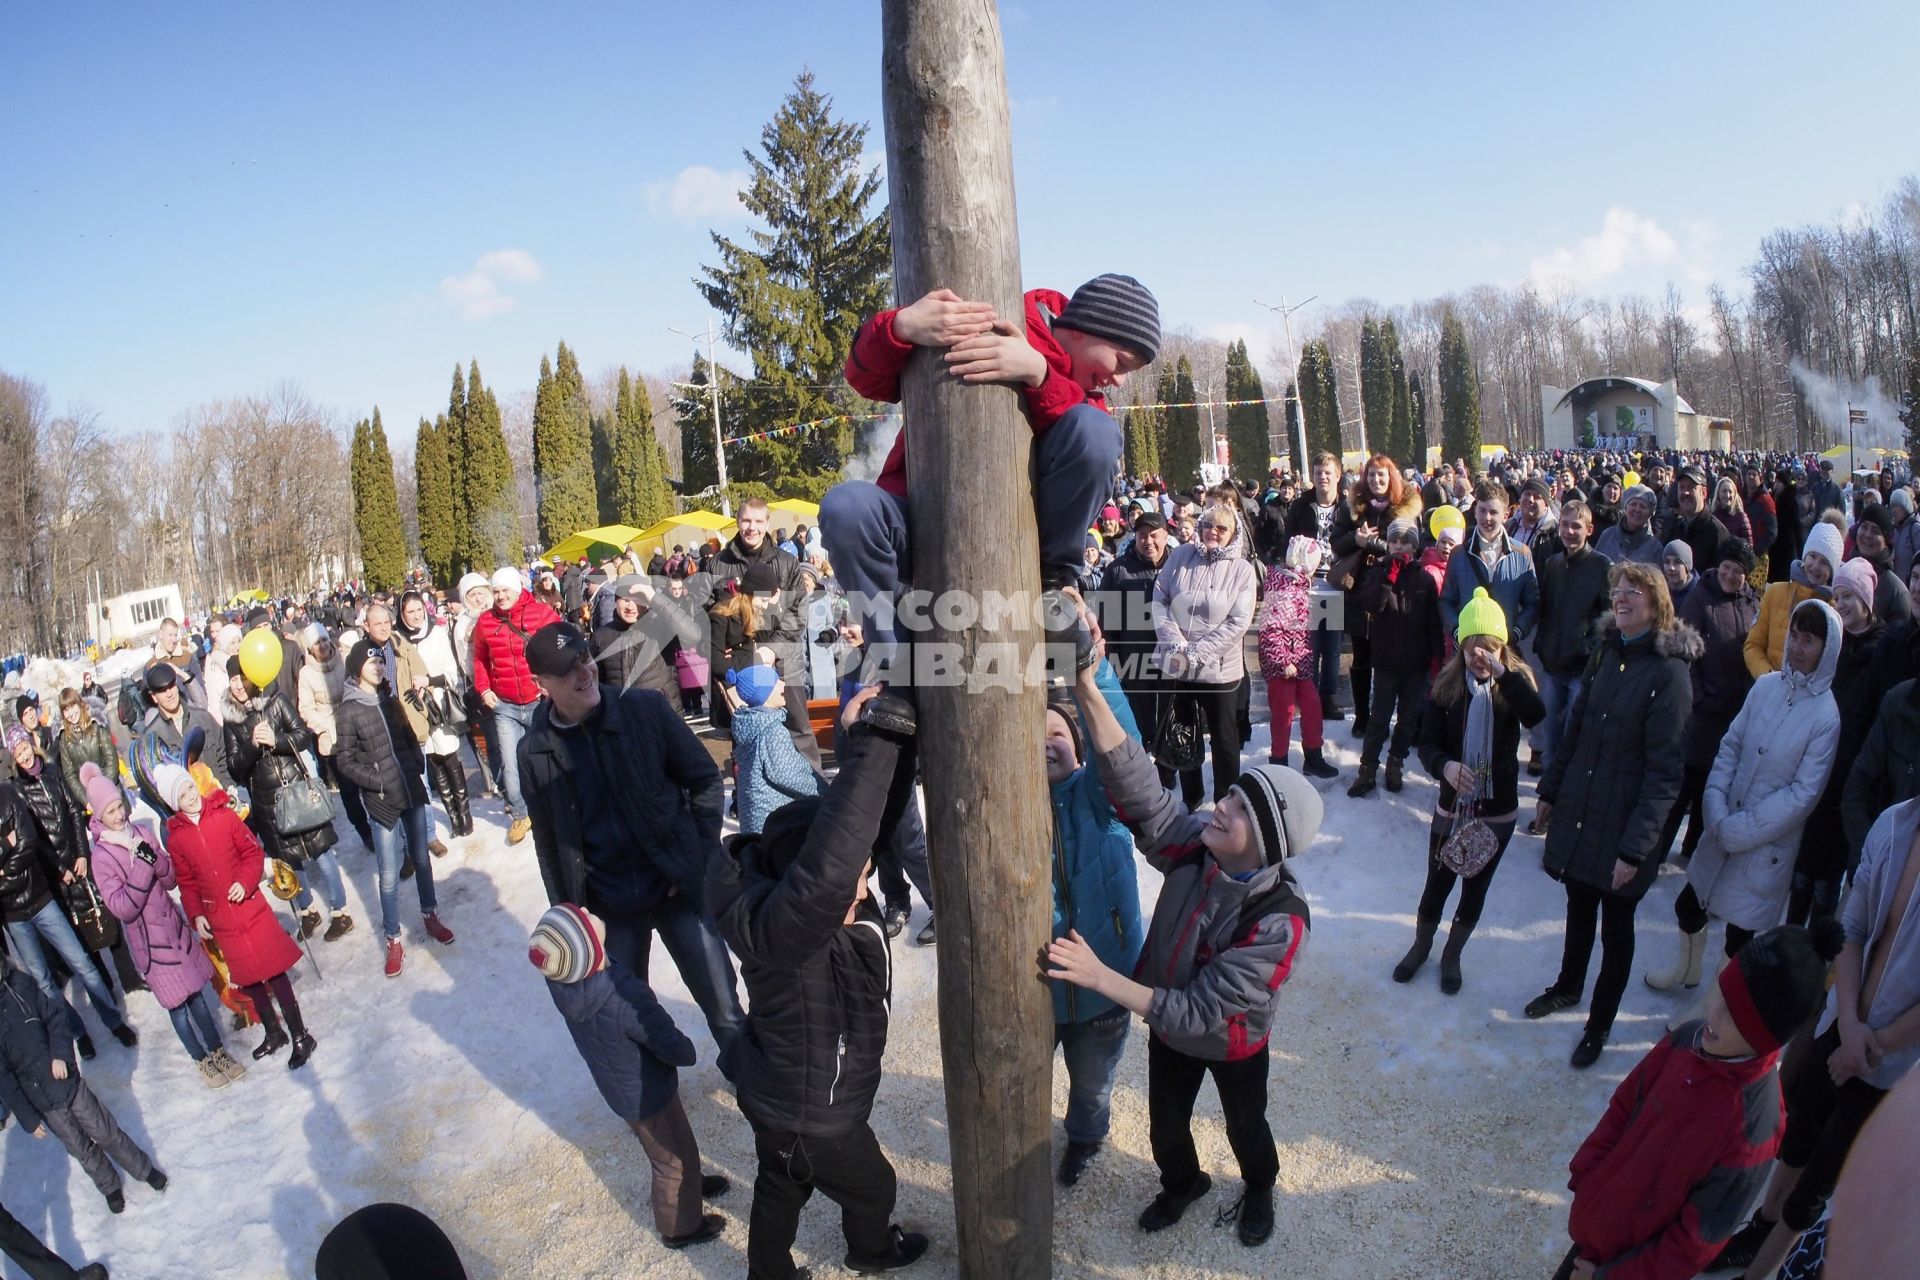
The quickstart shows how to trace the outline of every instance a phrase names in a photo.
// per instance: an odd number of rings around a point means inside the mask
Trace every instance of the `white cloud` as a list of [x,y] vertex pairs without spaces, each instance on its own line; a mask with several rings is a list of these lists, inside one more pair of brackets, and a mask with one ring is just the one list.
[[443,277],[438,290],[442,300],[456,309],[463,318],[471,321],[483,319],[509,311],[516,305],[517,299],[502,288],[506,284],[534,284],[544,278],[544,268],[530,252],[519,249],[503,249],[482,253],[468,272]]
[[744,218],[745,210],[740,197],[749,183],[749,175],[743,168],[721,172],[703,164],[684,168],[668,182],[647,184],[646,193],[647,203],[654,213],[682,221],[696,221],[712,219],[729,220]]
[[1653,220],[1618,205],[1607,210],[1599,233],[1535,259],[1530,264],[1529,277],[1539,285],[1566,282],[1583,289],[1639,266],[1664,264],[1673,261],[1680,253],[1675,237]]

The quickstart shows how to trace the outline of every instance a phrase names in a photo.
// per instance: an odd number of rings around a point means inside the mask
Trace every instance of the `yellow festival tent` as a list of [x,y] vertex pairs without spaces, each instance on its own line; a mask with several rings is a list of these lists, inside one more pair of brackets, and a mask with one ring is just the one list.
[[735,520],[709,511],[695,510],[668,517],[637,533],[628,541],[628,546],[645,561],[656,550],[669,550],[677,544],[691,548],[715,537],[723,543],[732,538],[737,528]]
[[791,529],[794,520],[781,520],[782,513],[810,526],[817,524],[819,517],[819,506],[815,503],[797,499],[782,499],[769,503],[773,527],[786,527]]

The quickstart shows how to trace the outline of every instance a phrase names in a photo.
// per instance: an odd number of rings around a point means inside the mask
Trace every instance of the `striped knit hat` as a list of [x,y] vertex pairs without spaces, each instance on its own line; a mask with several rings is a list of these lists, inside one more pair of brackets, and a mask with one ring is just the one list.
[[577,983],[606,967],[604,944],[596,924],[581,907],[570,903],[558,903],[544,913],[532,932],[528,952],[529,959],[549,980],[562,983]]
[[1145,362],[1151,362],[1157,354],[1162,339],[1157,301],[1152,293],[1136,279],[1130,276],[1109,273],[1095,277],[1076,290],[1057,320],[1058,325],[1116,342],[1134,349]]
[[1264,866],[1276,864],[1303,851],[1316,836],[1324,813],[1323,799],[1302,774],[1282,765],[1265,765],[1244,771],[1229,792],[1239,795],[1251,815]]

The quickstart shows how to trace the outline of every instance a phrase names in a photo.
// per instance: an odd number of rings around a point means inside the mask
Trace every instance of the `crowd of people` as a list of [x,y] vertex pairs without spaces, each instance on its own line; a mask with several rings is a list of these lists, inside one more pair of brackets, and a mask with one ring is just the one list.
[[[1920,930],[1903,928],[1920,892],[1920,630],[1911,603],[1920,539],[1912,488],[1890,472],[1837,478],[1823,459],[1619,448],[1455,460],[1421,472],[1383,455],[1190,491],[1120,473],[1120,436],[1102,397],[1159,352],[1158,304],[1138,280],[1115,275],[1026,297],[1023,329],[944,290],[872,319],[854,342],[846,374],[862,395],[892,400],[914,348],[940,347],[957,378],[1017,384],[1033,432],[1048,706],[1036,757],[1053,807],[1053,940],[1043,962],[1069,1085],[1058,1182],[1078,1184],[1107,1142],[1115,1075],[1136,1017],[1148,1026],[1148,1111],[1159,1190],[1137,1218],[1143,1232],[1169,1230],[1213,1185],[1195,1153],[1191,1115],[1211,1077],[1242,1184],[1226,1220],[1250,1248],[1272,1236],[1279,1161],[1267,1115],[1270,1028],[1312,930],[1308,893],[1292,869],[1331,803],[1376,804],[1419,767],[1438,784],[1408,948],[1389,976],[1413,983],[1438,945],[1441,993],[1466,989],[1465,950],[1516,834],[1532,838],[1567,899],[1562,960],[1526,1017],[1587,1006],[1571,1067],[1599,1061],[1635,966],[1636,909],[1669,860],[1684,868],[1678,955],[1642,979],[1677,998],[1669,1032],[1630,1074],[1572,1165],[1569,1276],[1678,1277],[1729,1265],[1758,1280],[1809,1249],[1852,1142],[1920,1054]],[[369,862],[386,977],[405,973],[408,879],[420,938],[455,944],[435,897],[435,862],[477,829],[469,789],[498,799],[508,845],[530,841],[549,901],[528,949],[596,1085],[651,1161],[653,1219],[667,1247],[695,1246],[726,1229],[676,1082],[697,1056],[648,983],[656,934],[700,1010],[756,1141],[748,1276],[789,1280],[798,1215],[815,1189],[842,1206],[849,1269],[865,1275],[914,1263],[929,1240],[894,1221],[896,1176],[871,1127],[891,1009],[891,946],[923,899],[922,946],[937,940],[920,804],[913,622],[884,603],[913,585],[906,430],[878,481],[831,489],[816,528],[777,529],[765,502],[745,502],[728,542],[556,565],[541,561],[385,594],[342,588],[160,628],[149,657],[110,694],[88,673],[53,696],[19,693],[4,739],[13,775],[0,786],[0,902],[8,960],[0,1002],[0,1118],[59,1138],[119,1214],[125,1174],[163,1192],[167,1180],[82,1077],[98,1048],[68,993],[76,982],[106,1034],[133,1046],[126,1002],[143,990],[162,1006],[207,1089],[225,1089],[283,1050],[298,1070],[320,1049],[292,981],[303,950],[352,936],[346,877]],[[1329,724],[1348,723],[1360,758],[1348,778],[1327,750]],[[1166,876],[1149,910],[1139,896],[1136,854]],[[1269,709],[1264,756],[1252,717],[1255,679]],[[227,1037],[257,1022],[261,1039],[237,1057]],[[8,1230],[7,1250],[59,1271]]]

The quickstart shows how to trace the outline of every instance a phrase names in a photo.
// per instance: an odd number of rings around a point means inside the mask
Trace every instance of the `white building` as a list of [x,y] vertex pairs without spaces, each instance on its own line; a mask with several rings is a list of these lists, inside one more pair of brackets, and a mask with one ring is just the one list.
[[122,594],[87,606],[90,637],[105,650],[117,644],[140,645],[154,636],[163,620],[169,617],[179,621],[184,615],[182,596],[178,584],[169,584]]
[[1732,420],[1697,412],[1678,391],[1675,381],[1659,383],[1646,379],[1614,375],[1587,378],[1569,389],[1544,384],[1541,388],[1545,448],[1552,449],[1581,448],[1588,428],[1599,445],[1612,447],[1726,451],[1732,448]]

